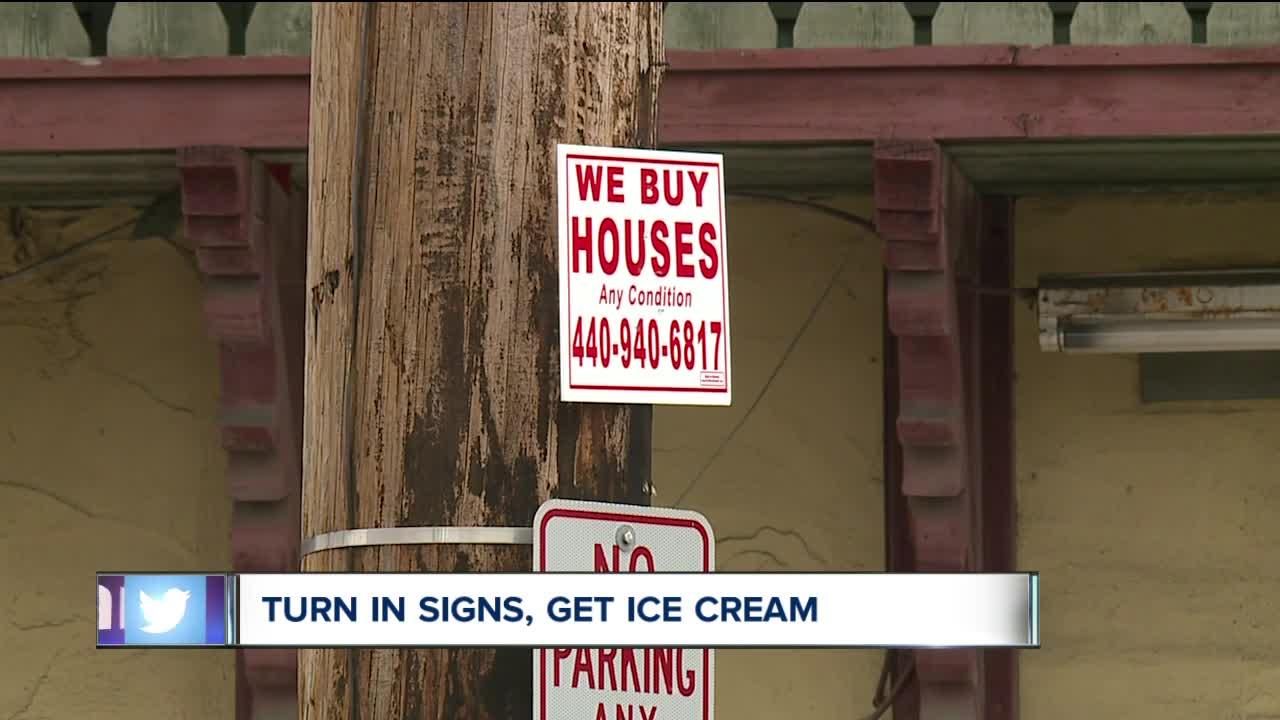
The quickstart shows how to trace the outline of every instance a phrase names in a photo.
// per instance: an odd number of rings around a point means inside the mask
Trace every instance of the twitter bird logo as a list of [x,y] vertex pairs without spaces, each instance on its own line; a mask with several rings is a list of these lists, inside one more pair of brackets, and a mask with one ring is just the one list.
[[[127,610],[124,614],[126,644],[137,645],[184,646],[205,644],[210,626],[208,589],[205,576],[163,575],[128,575],[126,581],[123,597],[127,598]],[[214,610],[214,620],[220,628],[224,613],[220,603]]]
[[145,624],[139,628],[142,632],[153,634],[167,633],[176,628],[185,616],[191,592],[177,588],[170,588],[158,599],[152,597],[143,590],[139,590],[139,606]]

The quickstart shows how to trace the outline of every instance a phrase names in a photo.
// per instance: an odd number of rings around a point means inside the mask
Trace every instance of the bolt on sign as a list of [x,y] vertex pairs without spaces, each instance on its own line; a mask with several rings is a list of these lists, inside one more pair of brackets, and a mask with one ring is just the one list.
[[[709,649],[617,648],[542,648],[534,650],[534,720],[712,720],[714,711],[713,651]],[[543,504],[534,518],[534,570],[540,572],[712,572],[714,568],[714,535],[709,522],[700,513],[672,509],[553,499]]]
[[561,399],[570,402],[706,405],[730,406],[731,384],[723,157],[715,154],[561,145],[557,149],[559,236],[561,365]]

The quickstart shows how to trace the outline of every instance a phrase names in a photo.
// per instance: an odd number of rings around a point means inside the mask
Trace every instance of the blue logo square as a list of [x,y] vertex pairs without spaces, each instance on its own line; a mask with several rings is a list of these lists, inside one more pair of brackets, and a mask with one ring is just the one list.
[[130,575],[125,577],[125,645],[206,645],[206,575]]

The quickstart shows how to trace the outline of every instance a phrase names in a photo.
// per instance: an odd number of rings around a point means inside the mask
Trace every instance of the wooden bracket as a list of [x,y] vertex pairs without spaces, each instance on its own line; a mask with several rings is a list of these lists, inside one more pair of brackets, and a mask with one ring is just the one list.
[[[227,482],[233,506],[231,539],[234,570],[284,572],[297,570],[300,535],[302,327],[305,226],[305,201],[278,180],[268,168],[237,147],[183,147],[177,157],[187,238],[192,243],[204,284],[204,311],[210,335],[216,341],[220,358],[222,394],[221,440],[227,454]],[[248,688],[238,707],[238,720],[250,720],[265,697],[278,706],[281,696],[296,698],[296,651],[243,650],[237,660],[238,676]]]
[[[1011,253],[1008,200],[983,197],[933,141],[877,141],[873,153],[876,228],[885,241],[886,323],[893,352],[887,352],[886,378],[897,386],[886,390],[886,408],[895,414],[886,419],[886,433],[897,441],[894,448],[886,438],[887,491],[901,494],[905,502],[887,501],[892,543],[903,540],[909,546],[890,553],[893,569],[933,572],[1013,570],[1011,554],[984,547],[990,541],[1007,550],[1012,543],[1012,443],[1010,298],[981,301],[973,288],[981,282],[1008,285]],[[986,651],[942,649],[913,652],[918,684],[909,700],[895,708],[895,716],[914,715],[922,720],[1000,717],[1005,720],[1016,717],[1016,684],[1009,680],[1015,668],[1007,653],[999,657],[1000,678],[989,677]],[[1003,243],[979,241],[989,229]],[[999,207],[1006,210],[1003,224],[996,225]],[[989,472],[999,487],[985,488]],[[905,522],[906,533],[892,525]],[[985,367],[990,355],[995,369]]]

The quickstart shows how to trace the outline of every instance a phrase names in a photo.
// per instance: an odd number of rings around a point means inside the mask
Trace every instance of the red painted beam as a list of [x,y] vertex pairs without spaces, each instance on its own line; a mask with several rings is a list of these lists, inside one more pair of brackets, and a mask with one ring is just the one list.
[[0,59],[0,151],[78,152],[83,151],[172,151],[186,146],[219,145],[255,150],[306,149],[308,134],[309,94],[309,57],[214,57],[208,58],[123,58],[62,60]]
[[[1280,48],[1220,48],[1196,46],[1087,47],[934,46],[881,49],[847,48],[753,50],[671,51],[661,96],[659,138],[664,145],[851,142],[869,143],[881,138],[982,139],[1047,139],[1261,135],[1280,132]],[[186,146],[218,144],[254,150],[305,150],[308,140],[309,57],[220,57],[212,58],[111,58],[84,60],[0,59],[0,151],[167,151]]]
[[884,138],[929,138],[941,141],[966,140],[1116,138],[1256,135],[1280,132],[1280,48],[1216,48],[1200,46],[1095,47],[930,46],[883,49],[845,48],[671,52],[659,107],[660,139],[666,145],[851,142],[871,142]]
[[[897,340],[889,328],[889,302],[883,302],[882,328],[883,375],[882,380],[882,454],[884,482],[885,569],[891,572],[909,572],[915,569],[914,553],[906,495],[903,490],[903,451],[896,432],[892,432],[899,415],[899,380]],[[913,671],[913,662],[910,651],[891,651],[888,658],[891,681],[886,689],[896,687],[900,681],[905,683],[897,697],[884,696],[881,700],[892,703],[893,720],[919,720],[919,680],[913,677],[903,678]],[[883,275],[883,286],[887,290],[889,274],[887,270]]]
[[[1017,572],[1015,447],[1014,356],[1014,199],[1007,197],[985,195],[982,199],[982,218],[973,268],[980,291],[969,293],[976,320],[975,342],[970,349],[970,374],[976,387],[974,401],[979,437],[975,448],[980,461],[978,476],[981,489],[980,523],[982,530],[982,569],[989,572]],[[986,650],[984,656],[987,720],[1017,720],[1019,707],[1018,650]]]

